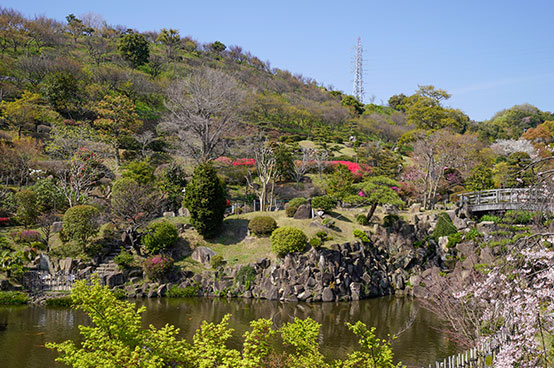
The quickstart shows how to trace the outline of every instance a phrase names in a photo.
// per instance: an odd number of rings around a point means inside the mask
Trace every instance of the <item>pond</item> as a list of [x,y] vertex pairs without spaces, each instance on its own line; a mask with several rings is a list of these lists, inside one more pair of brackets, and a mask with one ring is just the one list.
[[[159,328],[168,322],[180,328],[183,336],[189,340],[203,320],[219,321],[227,312],[232,314],[230,325],[235,331],[229,343],[231,347],[239,348],[242,334],[249,329],[249,321],[259,318],[271,318],[278,327],[296,317],[303,318],[310,317],[321,323],[320,342],[322,352],[329,358],[341,358],[357,347],[357,340],[344,324],[361,320],[369,326],[376,326],[379,338],[405,330],[393,343],[395,358],[410,366],[423,366],[457,352],[457,346],[447,340],[446,336],[437,329],[438,321],[434,315],[418,306],[417,300],[390,296],[354,302],[334,303],[287,303],[263,300],[199,298],[172,299],[168,298],[141,300],[136,304],[146,306],[147,310],[143,315],[144,325],[152,324]],[[0,307],[0,366],[4,368],[59,367],[63,366],[54,362],[55,354],[44,347],[45,343],[51,341],[59,342],[68,339],[77,339],[79,335],[77,325],[88,323],[88,318],[83,313],[67,308],[51,308],[30,305],[14,307]],[[406,329],[407,324],[412,318],[413,324]]]

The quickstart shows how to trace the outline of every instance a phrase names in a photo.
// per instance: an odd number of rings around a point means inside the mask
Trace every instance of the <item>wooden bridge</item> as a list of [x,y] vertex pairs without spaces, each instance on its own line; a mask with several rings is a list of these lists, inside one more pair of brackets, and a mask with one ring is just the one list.
[[546,191],[539,188],[532,187],[530,188],[512,188],[488,190],[483,191],[463,193],[459,195],[459,199],[463,205],[468,204],[470,212],[488,212],[512,210],[518,210],[543,211],[554,212],[554,204],[552,201],[552,195]]

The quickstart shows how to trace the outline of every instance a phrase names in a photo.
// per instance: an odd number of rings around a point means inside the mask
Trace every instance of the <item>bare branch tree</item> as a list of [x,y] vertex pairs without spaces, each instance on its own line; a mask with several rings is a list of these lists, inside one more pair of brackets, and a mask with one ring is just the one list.
[[138,134],[133,135],[136,141],[140,144],[141,150],[141,154],[142,158],[145,158],[148,152],[147,146],[155,140],[155,137],[152,131],[145,131],[145,132]]
[[294,179],[296,183],[296,188],[298,191],[300,181],[302,178],[308,171],[313,162],[313,150],[306,148],[302,148],[302,154],[299,160],[294,160],[294,165],[291,171],[291,174]]
[[205,162],[220,156],[225,150],[225,139],[231,132],[238,120],[238,113],[244,97],[244,91],[240,88],[235,79],[228,75],[216,70],[205,68],[186,79],[177,81],[168,88],[166,106],[168,113],[163,129],[176,135],[183,153],[192,156],[197,162]]

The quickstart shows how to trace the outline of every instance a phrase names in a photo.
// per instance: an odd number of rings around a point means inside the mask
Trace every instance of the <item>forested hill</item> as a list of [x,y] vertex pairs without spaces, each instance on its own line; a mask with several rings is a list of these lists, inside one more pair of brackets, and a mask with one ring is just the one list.
[[142,123],[140,130],[154,130],[164,115],[167,90],[173,81],[188,76],[205,67],[220,70],[236,79],[247,94],[237,108],[242,122],[249,125],[251,129],[240,129],[238,134],[257,132],[258,127],[270,128],[278,135],[284,134],[330,142],[343,142],[353,135],[393,143],[406,133],[416,128],[428,130],[450,127],[459,132],[469,130],[478,131],[485,139],[516,138],[527,128],[535,127],[549,118],[550,114],[542,112],[532,106],[523,105],[501,112],[488,122],[477,124],[461,111],[444,105],[450,94],[430,86],[422,86],[413,96],[397,95],[390,97],[388,106],[364,105],[351,96],[324,88],[313,79],[275,68],[238,46],[226,45],[218,41],[201,43],[169,27],[158,31],[144,32],[106,24],[98,15],[86,15],[79,18],[70,13],[64,20],[51,19],[44,16],[29,18],[12,9],[0,8],[0,99],[7,102],[19,101],[19,105],[8,108],[4,105],[0,129],[10,129],[44,138],[44,133],[57,124],[89,124],[99,116],[93,106],[108,94],[125,95],[133,104]]

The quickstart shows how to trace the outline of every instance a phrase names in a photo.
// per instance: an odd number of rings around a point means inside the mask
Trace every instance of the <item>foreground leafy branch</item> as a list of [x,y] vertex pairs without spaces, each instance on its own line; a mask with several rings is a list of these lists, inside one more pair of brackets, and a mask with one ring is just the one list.
[[[388,342],[375,337],[375,328],[368,329],[361,321],[348,327],[360,338],[360,350],[352,353],[343,361],[338,360],[329,364],[320,352],[318,340],[320,324],[309,318],[288,323],[279,330],[274,330],[272,321],[268,319],[261,319],[250,322],[251,330],[244,334],[242,351],[228,348],[225,344],[234,331],[228,327],[230,315],[226,315],[220,323],[204,322],[194,335],[191,344],[178,337],[179,329],[168,324],[158,330],[151,325],[146,329],[141,328],[141,313],[145,311],[145,307],[136,308],[134,303],[118,300],[107,287],[102,287],[97,280],[90,287],[83,281],[77,281],[72,292],[72,300],[75,307],[87,313],[92,322],[92,326],[79,326],[83,341],[79,346],[72,341],[46,344],[48,348],[58,351],[59,355],[57,361],[73,367],[143,367],[147,368],[170,367],[204,368],[213,367],[229,367],[252,368],[278,366],[294,368],[299,367],[384,368],[402,367],[393,363],[393,354]],[[283,353],[276,351],[275,346],[278,342],[277,335],[280,335],[282,342],[293,349],[276,349],[288,351]]]

